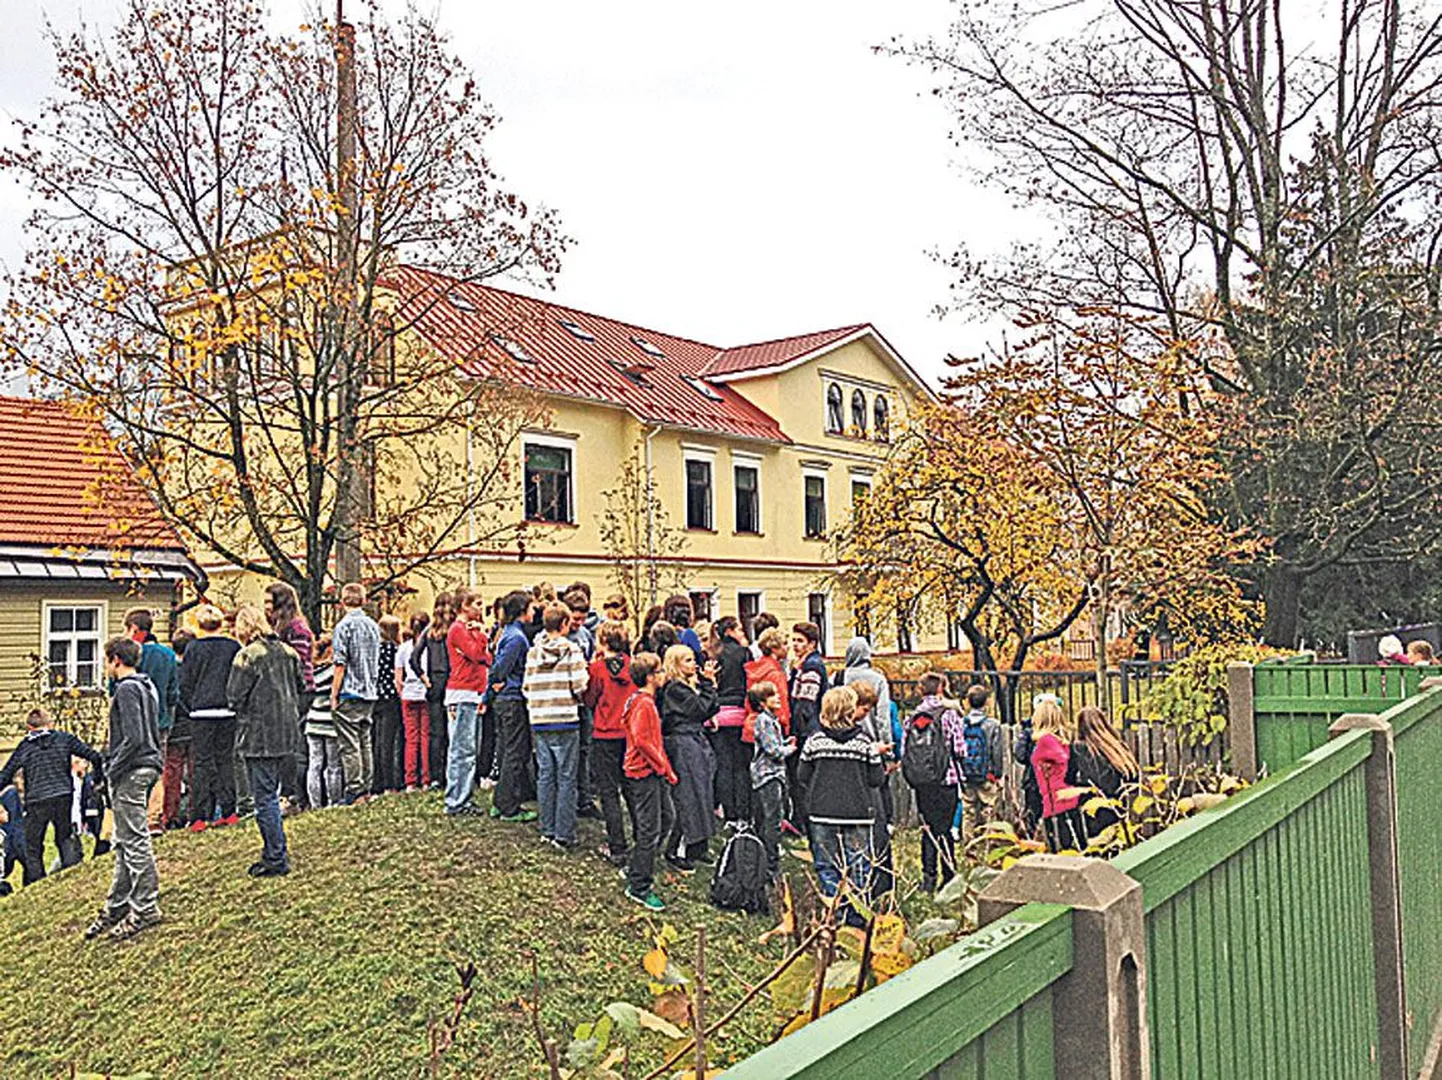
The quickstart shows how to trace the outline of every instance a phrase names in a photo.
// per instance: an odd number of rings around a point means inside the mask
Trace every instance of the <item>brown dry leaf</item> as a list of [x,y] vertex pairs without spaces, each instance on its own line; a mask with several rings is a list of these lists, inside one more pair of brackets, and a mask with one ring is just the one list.
[[674,989],[654,998],[652,1009],[655,1013],[671,1023],[679,1027],[689,1026],[691,1018],[690,1001],[685,991]]

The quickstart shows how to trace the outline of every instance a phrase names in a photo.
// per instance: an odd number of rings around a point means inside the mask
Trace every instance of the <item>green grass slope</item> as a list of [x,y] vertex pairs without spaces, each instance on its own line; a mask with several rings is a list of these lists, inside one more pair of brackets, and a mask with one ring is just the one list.
[[[533,827],[442,816],[438,795],[385,798],[365,807],[308,813],[286,822],[295,870],[287,879],[252,880],[245,871],[260,849],[254,824],[202,834],[170,834],[157,843],[165,922],[130,943],[84,942],[80,934],[102,902],[111,871],[110,858],[92,861],[0,900],[0,1076],[68,1077],[71,1070],[178,1077],[404,1077],[428,1074],[428,1020],[449,1014],[457,984],[454,962],[473,960],[481,972],[455,1046],[442,1059],[441,1075],[508,1078],[544,1075],[539,1048],[522,1000],[531,996],[530,950],[540,954],[543,1024],[564,1046],[575,1023],[596,1017],[609,1001],[650,1002],[640,961],[663,920],[680,930],[677,958],[694,954],[695,927],[708,927],[708,981],[719,1006],[733,1003],[785,953],[784,943],[756,944],[768,921],[716,911],[706,903],[707,872],[658,883],[669,909],[658,919],[623,898],[616,871],[593,852],[601,837],[593,822],[583,822],[583,849],[564,855],[541,844]],[[763,1004],[725,1038],[723,1061],[752,1051],[767,1037],[770,1018]],[[666,1049],[658,1036],[645,1034],[636,1060],[659,1065]]]

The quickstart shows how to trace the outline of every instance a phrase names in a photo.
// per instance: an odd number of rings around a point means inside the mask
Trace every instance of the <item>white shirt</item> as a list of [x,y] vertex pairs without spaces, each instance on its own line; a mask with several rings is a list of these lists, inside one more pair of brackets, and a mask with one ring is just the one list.
[[[408,639],[397,647],[395,666],[395,670],[403,679],[400,697],[402,701],[417,702],[425,701],[427,696],[427,687],[423,678],[415,672],[410,663],[414,650],[414,639]],[[422,653],[422,666],[424,667],[426,653]]]

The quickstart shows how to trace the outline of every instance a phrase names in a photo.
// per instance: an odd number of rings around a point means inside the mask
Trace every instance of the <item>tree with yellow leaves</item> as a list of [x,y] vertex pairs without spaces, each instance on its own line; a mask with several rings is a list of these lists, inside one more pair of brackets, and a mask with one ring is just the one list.
[[[320,25],[274,37],[264,8],[244,0],[179,0],[159,6],[128,0],[113,33],[55,34],[57,93],[0,154],[0,167],[37,196],[25,269],[11,280],[4,343],[41,394],[66,397],[102,421],[164,514],[195,544],[239,569],[278,577],[296,588],[311,619],[317,618],[329,579],[363,575],[380,590],[464,548],[504,546],[518,538],[516,450],[520,429],[546,419],[538,398],[488,381],[496,360],[414,345],[413,325],[448,298],[425,276],[394,273],[399,263],[421,264],[463,284],[510,273],[548,281],[564,246],[555,218],[504,189],[485,155],[496,119],[431,19],[412,8],[391,23],[372,4],[357,25]],[[504,317],[489,325],[466,339],[484,342],[505,333]]]
[[1203,407],[1210,391],[1182,360],[1183,349],[1157,350],[1146,327],[1116,311],[1088,308],[1065,322],[1044,320],[1027,327],[1027,340],[990,362],[968,364],[946,384],[959,401],[973,403],[975,424],[1016,447],[1057,486],[1072,540],[1076,567],[1089,586],[1095,634],[1099,692],[1107,705],[1107,629],[1118,604],[1127,604],[1133,616],[1145,617],[1151,609],[1178,611],[1185,620],[1192,605],[1240,610],[1238,588],[1229,571],[1240,562],[1254,558],[1257,548],[1212,515],[1209,496],[1227,480],[1218,450],[1221,433],[1213,413]]
[[[1154,608],[1241,610],[1239,593],[1229,570],[1237,560],[1254,557],[1256,547],[1212,518],[1206,496],[1225,479],[1216,452],[1218,436],[1176,356],[1135,347],[1149,336],[1112,311],[1090,310],[1066,324],[1039,321],[1026,326],[1027,340],[992,359],[956,365],[960,372],[946,381],[946,404],[920,414],[917,425],[902,438],[847,541],[866,609],[902,596],[932,596],[971,642],[979,668],[996,671],[999,647],[1009,650],[1010,667],[1020,669],[1033,646],[1058,637],[1089,609],[1102,642],[1112,615],[1123,603],[1135,618]],[[1105,695],[1105,648],[1098,648],[1098,678]]]

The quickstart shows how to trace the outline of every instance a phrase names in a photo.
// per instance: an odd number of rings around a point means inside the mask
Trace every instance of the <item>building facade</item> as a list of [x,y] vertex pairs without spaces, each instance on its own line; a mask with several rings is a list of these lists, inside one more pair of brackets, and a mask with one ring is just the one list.
[[[462,541],[435,581],[476,584],[490,596],[547,580],[559,587],[584,579],[598,597],[610,591],[619,554],[646,559],[645,543],[621,550],[603,538],[603,522],[629,457],[652,482],[637,511],[664,521],[684,545],[658,572],[658,600],[680,585],[704,615],[774,613],[786,624],[807,618],[821,625],[829,652],[843,647],[851,625],[850,605],[838,586],[831,536],[862,497],[916,400],[931,391],[872,325],[859,324],[760,344],[723,348],[481,285],[465,284],[412,268],[396,271],[400,307],[395,317],[408,346],[442,350],[479,377],[506,379],[545,396],[549,422],[521,434],[514,464],[517,510],[527,521],[521,542],[505,549],[472,547]],[[411,606],[427,604],[434,587],[418,581]]]

